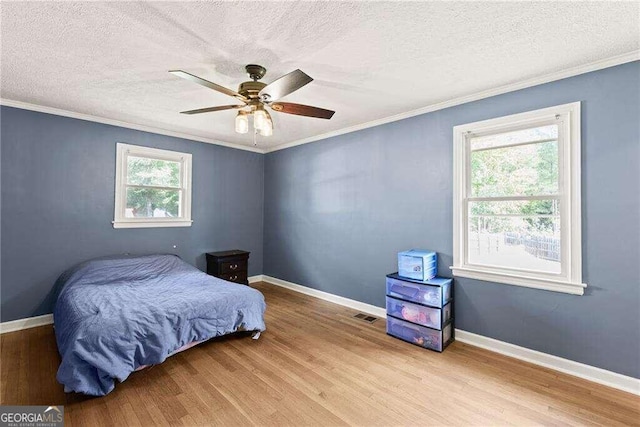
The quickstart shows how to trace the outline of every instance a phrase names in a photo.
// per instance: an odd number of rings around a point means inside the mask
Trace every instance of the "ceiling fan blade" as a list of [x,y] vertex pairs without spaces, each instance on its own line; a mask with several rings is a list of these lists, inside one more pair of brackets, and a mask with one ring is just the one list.
[[247,101],[247,98],[236,92],[219,85],[196,76],[181,70],[171,70],[170,73],[176,76],[196,83],[214,90],[227,95],[234,97],[243,101]]
[[259,93],[261,100],[268,102],[277,100],[301,88],[312,81],[314,80],[302,71],[298,69],[277,79],[263,88]]
[[183,114],[189,114],[187,115],[205,113],[219,111],[232,109],[236,109],[246,107],[246,105],[227,105],[223,106],[220,106],[203,108],[199,109],[184,111],[180,113]]
[[330,119],[334,115],[335,111],[333,111],[316,107],[293,103],[278,102],[270,104],[270,106],[274,111],[303,116],[326,119]]

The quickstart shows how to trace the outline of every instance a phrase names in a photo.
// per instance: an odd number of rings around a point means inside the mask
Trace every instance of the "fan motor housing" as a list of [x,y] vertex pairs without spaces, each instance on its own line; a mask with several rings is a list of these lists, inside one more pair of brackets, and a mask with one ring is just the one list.
[[258,99],[258,93],[267,85],[261,82],[255,81],[247,81],[240,84],[238,89],[238,93],[244,96],[249,99]]

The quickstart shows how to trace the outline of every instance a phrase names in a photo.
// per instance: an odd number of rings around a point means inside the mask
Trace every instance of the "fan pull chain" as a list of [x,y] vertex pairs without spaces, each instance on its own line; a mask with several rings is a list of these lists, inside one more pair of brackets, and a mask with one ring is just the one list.
[[257,133],[258,133],[257,129],[254,128],[254,134],[253,136],[254,146],[257,146]]

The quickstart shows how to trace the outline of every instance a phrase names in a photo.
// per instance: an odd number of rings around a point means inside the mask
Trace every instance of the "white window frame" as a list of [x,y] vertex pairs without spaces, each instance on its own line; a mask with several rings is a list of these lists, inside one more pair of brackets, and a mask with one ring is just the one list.
[[[192,225],[191,214],[192,154],[121,143],[117,143],[116,154],[115,204],[113,228],[142,228],[165,227],[188,227]],[[126,202],[127,172],[127,160],[129,156],[141,157],[178,162],[181,163],[180,191],[182,191],[180,211],[183,215],[178,218],[131,218],[125,216]]]
[[[586,284],[582,283],[581,210],[581,168],[580,101],[558,106],[482,121],[457,126],[453,127],[453,184],[453,264],[451,268],[455,276],[579,295],[583,295]],[[561,274],[556,274],[473,264],[468,262],[468,199],[470,195],[470,137],[510,131],[552,123],[558,124],[559,168],[559,196],[561,211]]]

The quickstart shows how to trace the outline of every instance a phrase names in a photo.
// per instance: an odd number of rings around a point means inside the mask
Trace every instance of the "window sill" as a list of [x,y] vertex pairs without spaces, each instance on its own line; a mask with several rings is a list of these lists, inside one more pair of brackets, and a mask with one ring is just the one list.
[[576,295],[583,295],[587,285],[582,283],[575,283],[543,278],[535,278],[523,275],[493,272],[484,271],[467,267],[450,267],[455,276],[473,279],[531,288],[571,294]]
[[191,227],[193,220],[177,220],[173,221],[167,220],[161,221],[112,221],[113,228],[151,228],[174,227]]

